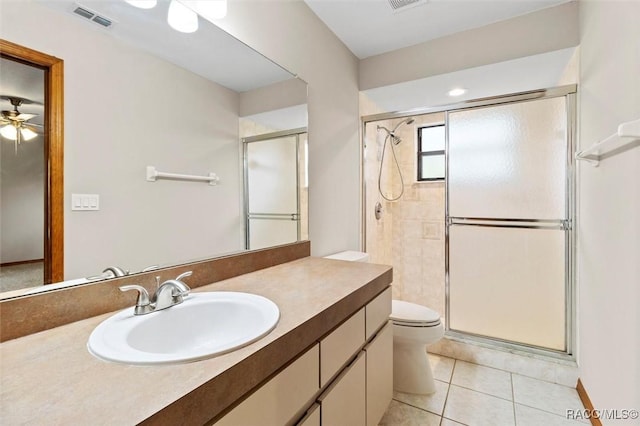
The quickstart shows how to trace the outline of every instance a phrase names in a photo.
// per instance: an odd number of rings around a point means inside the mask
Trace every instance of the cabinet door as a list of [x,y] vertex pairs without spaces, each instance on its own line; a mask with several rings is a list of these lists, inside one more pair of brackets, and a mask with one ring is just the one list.
[[366,391],[365,387],[366,373],[366,365],[364,352],[360,352],[355,361],[341,373],[338,377],[320,397],[321,413],[322,424],[326,426],[364,426],[366,423]]
[[366,325],[366,339],[369,340],[388,320],[392,310],[392,292],[391,287],[390,286],[365,306],[366,317],[365,323]]
[[310,401],[319,389],[318,373],[319,367],[319,345],[315,346],[300,357],[269,381],[217,422],[215,426],[238,426],[242,425],[279,426],[287,424],[303,413],[299,413]]
[[304,417],[296,426],[321,426],[320,411],[320,406],[316,403],[309,409]]
[[339,372],[362,346],[365,342],[365,309],[360,309],[359,311],[329,334],[320,341],[320,384],[323,388]]
[[366,359],[366,398],[367,426],[374,426],[378,424],[391,401],[393,394],[393,338],[392,325],[388,322],[386,326],[380,330],[374,339],[365,347]]

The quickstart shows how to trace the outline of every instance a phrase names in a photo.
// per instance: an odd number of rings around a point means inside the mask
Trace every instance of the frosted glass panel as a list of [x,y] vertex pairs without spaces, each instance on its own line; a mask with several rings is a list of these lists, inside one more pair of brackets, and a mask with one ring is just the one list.
[[295,242],[298,240],[297,236],[298,222],[291,220],[249,219],[249,226],[250,248],[252,250]]
[[450,231],[449,277],[450,281],[449,328],[460,331],[559,350],[565,350],[565,232],[554,230],[498,228],[452,225]]
[[449,114],[449,212],[452,217],[482,217],[552,219],[565,219],[565,190],[567,147],[567,126],[565,98],[560,97],[454,112]]
[[247,145],[248,185],[248,204],[250,213],[271,213],[288,214],[297,213],[298,208],[297,193],[298,188],[296,139],[295,135],[289,137],[249,143]]

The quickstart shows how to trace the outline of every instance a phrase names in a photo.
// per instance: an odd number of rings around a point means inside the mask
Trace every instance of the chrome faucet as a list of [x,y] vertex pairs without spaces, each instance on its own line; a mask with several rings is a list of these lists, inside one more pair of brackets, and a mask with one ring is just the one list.
[[[146,289],[139,285],[130,285],[118,287],[121,291],[138,290],[138,296],[134,310],[134,315],[142,315],[165,309],[183,302],[184,298],[189,294],[191,289],[181,280],[192,275],[192,270],[179,275],[176,279],[168,280],[159,285],[154,296],[150,298]],[[159,282],[159,277],[156,278]]]

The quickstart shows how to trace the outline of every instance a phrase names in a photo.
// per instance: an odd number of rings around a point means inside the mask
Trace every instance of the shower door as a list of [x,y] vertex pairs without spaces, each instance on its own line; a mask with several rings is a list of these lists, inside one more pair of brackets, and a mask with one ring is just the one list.
[[568,96],[561,96],[453,111],[448,113],[447,214],[448,330],[500,341],[560,352],[569,352],[570,314],[572,184],[571,161],[571,126],[568,111]]
[[244,142],[245,201],[246,234],[245,241],[246,249],[251,250],[295,242],[301,239],[300,189],[301,173],[300,163],[304,154],[299,148],[307,141],[300,133],[281,135],[286,132],[275,134],[246,138]]

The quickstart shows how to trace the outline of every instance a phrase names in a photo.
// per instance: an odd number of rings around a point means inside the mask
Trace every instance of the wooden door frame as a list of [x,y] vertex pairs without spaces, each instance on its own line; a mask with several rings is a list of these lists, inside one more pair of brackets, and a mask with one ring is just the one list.
[[45,71],[44,139],[45,147],[45,224],[44,247],[44,284],[64,281],[64,201],[63,160],[64,154],[63,131],[63,60],[47,54],[4,40],[0,38],[0,56],[40,68]]

